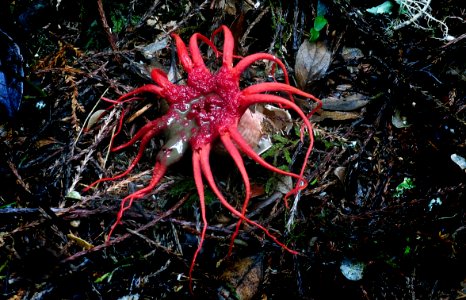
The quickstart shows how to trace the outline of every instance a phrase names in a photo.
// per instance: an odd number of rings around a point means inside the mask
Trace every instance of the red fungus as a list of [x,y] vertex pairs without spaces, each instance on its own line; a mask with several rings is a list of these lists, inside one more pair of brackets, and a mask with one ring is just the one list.
[[[140,141],[139,151],[127,170],[115,176],[98,180],[88,186],[86,190],[101,182],[119,179],[129,174],[139,161],[148,142],[163,130],[168,130],[168,140],[157,155],[151,181],[147,186],[127,196],[122,200],[116,221],[110,230],[109,237],[120,222],[125,211],[130,208],[133,201],[147,195],[160,181],[169,166],[179,160],[190,144],[193,152],[192,159],[194,178],[199,198],[203,227],[198,247],[194,254],[189,272],[191,278],[196,259],[201,249],[206,234],[207,224],[203,177],[222,204],[239,219],[231,239],[230,252],[235,238],[238,234],[242,222],[248,223],[262,230],[267,236],[284,249],[293,254],[298,254],[281,242],[263,226],[247,218],[246,213],[251,194],[249,178],[243,162],[241,152],[268,170],[297,179],[296,187],[287,194],[285,198],[305,188],[307,183],[302,177],[313,145],[312,127],[307,117],[293,101],[292,94],[315,100],[320,107],[320,101],[313,96],[289,85],[287,72],[283,63],[273,55],[262,53],[253,54],[243,58],[233,66],[233,56],[234,40],[231,32],[226,26],[222,26],[213,33],[211,40],[196,32],[189,41],[189,53],[185,44],[177,34],[172,34],[176,44],[179,60],[187,74],[187,85],[176,85],[170,82],[163,71],[154,69],[150,75],[155,83],[138,88],[120,97],[113,103],[120,103],[137,99],[135,95],[145,93],[151,93],[165,99],[169,105],[168,112],[163,116],[146,124],[125,144],[112,148],[112,151],[121,150]],[[299,174],[283,171],[269,164],[258,155],[254,151],[242,137],[237,128],[239,120],[249,106],[259,103],[272,103],[295,111],[303,120],[303,128],[308,130],[310,137],[309,145]],[[213,142],[219,138],[239,170],[245,186],[245,196],[241,212],[232,206],[225,198],[216,185],[209,163],[209,156]],[[281,68],[285,76],[285,83],[272,82],[253,85],[241,90],[239,84],[241,74],[257,60],[269,60]],[[213,43],[214,37],[223,30],[224,39],[221,68],[213,75],[204,63],[198,44],[201,40],[214,50],[216,54],[220,55]],[[284,92],[290,95],[290,100],[265,92]]]

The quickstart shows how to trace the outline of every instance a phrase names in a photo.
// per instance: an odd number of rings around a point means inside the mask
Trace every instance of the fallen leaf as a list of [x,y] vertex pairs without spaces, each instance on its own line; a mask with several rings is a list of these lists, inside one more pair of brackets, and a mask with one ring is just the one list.
[[37,141],[35,144],[36,147],[39,148],[49,145],[55,144],[60,142],[55,139],[56,138],[50,137],[49,138],[45,138]]
[[66,235],[70,240],[74,241],[77,245],[87,250],[93,248],[94,246],[85,240],[71,233],[70,233]]
[[289,176],[280,176],[276,187],[276,191],[278,191],[284,195],[289,193],[293,188],[293,182],[291,177]]
[[281,132],[285,132],[288,133],[292,127],[292,118],[288,111],[269,105],[256,105],[255,107],[249,109],[244,113],[239,122],[238,129],[241,135],[254,150],[259,155],[268,150],[272,146],[271,135]]
[[322,103],[322,109],[326,110],[343,111],[351,111],[356,110],[365,106],[370,102],[369,97],[359,93],[356,93],[345,96],[339,97],[330,97],[321,99]]
[[289,133],[293,126],[293,121],[289,111],[281,108],[276,107],[272,105],[267,104],[263,106],[264,107],[259,109],[267,118],[264,120],[271,125],[271,129],[273,133],[282,131],[286,133]]
[[355,60],[365,57],[362,51],[358,48],[343,47],[341,54],[343,59],[346,61]]
[[106,112],[107,111],[102,109],[96,111],[90,116],[88,121],[85,127],[85,131],[87,131],[91,129],[95,124]]
[[336,111],[329,111],[321,110],[312,116],[311,119],[312,122],[318,122],[322,121],[326,119],[330,119],[336,121],[354,120],[360,117],[359,113],[352,112]]
[[142,53],[146,59],[152,59],[157,56],[155,54],[161,50],[166,48],[168,44],[168,38],[164,37],[166,38],[161,39],[149,44],[142,47]]
[[306,39],[299,48],[296,59],[295,66],[295,73],[298,85],[303,90],[309,82],[322,78],[326,73],[330,65],[331,59],[331,54],[324,42],[317,42],[311,43]]
[[402,115],[400,110],[397,109],[392,116],[392,123],[395,127],[400,129],[403,128],[407,128],[411,126],[412,125],[408,123],[407,117]]
[[81,200],[82,198],[81,194],[77,191],[71,191],[66,195],[66,199],[67,198],[75,200]]
[[225,1],[224,11],[228,14],[231,15],[236,15],[237,12],[235,2],[237,1],[233,0],[227,0],[229,1]]
[[[233,291],[237,299],[245,300],[252,299],[258,291],[263,278],[263,255],[258,255],[241,259],[235,262],[226,269],[220,277],[222,281],[226,282],[228,286],[234,289]],[[227,291],[221,291],[224,293]]]
[[341,183],[345,184],[346,175],[346,171],[347,173],[346,167],[345,167],[340,166],[335,168],[333,173],[336,177],[337,176]]
[[261,196],[265,194],[265,187],[262,185],[257,184],[253,183],[251,183],[251,198],[253,198]]

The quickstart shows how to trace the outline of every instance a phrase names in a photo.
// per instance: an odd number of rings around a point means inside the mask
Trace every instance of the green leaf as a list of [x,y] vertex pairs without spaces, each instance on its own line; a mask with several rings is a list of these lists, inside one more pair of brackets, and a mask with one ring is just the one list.
[[324,146],[326,150],[327,150],[331,149],[336,146],[334,142],[326,140],[323,140]]
[[290,153],[288,149],[284,148],[283,151],[284,149],[284,155],[285,159],[288,164],[291,164],[292,161]]
[[113,275],[113,272],[108,272],[96,279],[95,279],[94,283],[100,283],[107,279],[108,277],[108,282],[112,281],[111,280],[111,276]]
[[402,183],[399,184],[396,188],[397,191],[401,191],[411,189],[415,187],[415,186],[412,179],[407,177],[405,177]]
[[10,202],[12,203],[8,203],[0,206],[0,209],[10,208],[16,206],[17,203],[15,202]]
[[405,177],[403,181],[396,187],[396,190],[394,194],[394,197],[398,197],[402,196],[405,191],[408,190],[413,189],[415,186],[413,181],[411,178]]
[[268,194],[269,196],[274,189],[276,185],[278,180],[277,177],[273,176],[271,176],[267,181],[264,188],[267,195]]
[[79,192],[77,191],[71,191],[64,197],[74,200],[81,200],[82,197],[81,196]]
[[113,24],[112,32],[117,33],[121,32],[125,25],[126,21],[122,16],[118,15],[119,16],[113,15],[111,16],[111,20]]
[[9,260],[7,260],[1,265],[0,266],[0,273],[8,266]]
[[286,144],[289,140],[285,137],[279,134],[274,134],[273,136],[273,140],[276,141],[280,142],[284,144]]
[[404,255],[409,255],[411,251],[411,249],[409,245],[408,244],[405,248],[404,253]]
[[187,179],[179,182],[170,189],[169,188],[168,193],[171,197],[175,197],[177,198],[186,194],[190,192],[191,191],[195,190],[195,185],[194,180],[190,179]]
[[205,189],[204,195],[205,199],[204,200],[206,205],[208,205],[212,203],[218,199],[216,195],[209,189],[207,189],[206,191]]
[[310,36],[309,41],[311,42],[316,42],[320,35],[319,31],[317,31],[313,28],[311,28],[310,32]]
[[268,150],[261,155],[263,159],[270,157],[274,157],[277,151],[279,151],[284,145],[280,143],[276,143],[278,144],[273,144],[272,147],[268,148],[270,149]]
[[314,21],[314,28],[316,31],[320,31],[326,26],[328,22],[324,16],[317,16],[315,20]]

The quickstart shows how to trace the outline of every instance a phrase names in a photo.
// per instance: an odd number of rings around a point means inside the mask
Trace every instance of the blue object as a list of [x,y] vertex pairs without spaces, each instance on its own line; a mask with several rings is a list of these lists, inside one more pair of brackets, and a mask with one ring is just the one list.
[[23,93],[23,81],[24,77],[23,62],[23,58],[21,54],[20,49],[10,36],[0,29],[0,110],[4,110],[8,117],[12,118],[19,109]]

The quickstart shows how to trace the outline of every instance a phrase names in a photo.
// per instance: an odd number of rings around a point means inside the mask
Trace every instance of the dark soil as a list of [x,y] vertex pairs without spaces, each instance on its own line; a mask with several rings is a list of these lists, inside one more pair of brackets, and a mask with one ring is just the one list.
[[[451,159],[452,154],[466,159],[466,16],[461,0],[432,2],[428,13],[445,24],[423,17],[398,30],[389,30],[409,17],[398,12],[395,0],[392,14],[370,14],[366,10],[384,1],[259,1],[256,10],[245,1],[160,1],[103,1],[104,14],[99,14],[98,1],[3,1],[0,5],[0,26],[20,47],[25,63],[24,93],[19,111],[10,119],[3,113],[0,122],[0,298],[11,299],[237,299],[466,299],[466,278],[465,169]],[[208,36],[223,23],[232,29],[239,56],[268,51],[286,62],[293,86],[297,84],[294,71],[298,49],[309,34],[318,13],[328,21],[317,39],[331,55],[330,66],[319,76],[314,77],[302,88],[321,99],[357,95],[371,101],[353,111],[319,111],[312,118],[316,140],[305,176],[312,183],[302,192],[291,229],[285,227],[291,215],[277,189],[278,177],[245,157],[246,165],[255,193],[249,208],[250,218],[267,227],[282,241],[301,254],[293,257],[255,228],[243,225],[232,255],[227,257],[229,242],[236,221],[206,187],[209,228],[193,274],[193,292],[189,290],[188,272],[201,227],[198,199],[192,178],[191,153],[171,168],[153,194],[134,203],[107,243],[106,238],[118,212],[121,199],[148,183],[156,154],[163,143],[163,135],[154,138],[129,178],[101,184],[88,192],[81,191],[95,180],[124,171],[139,149],[135,146],[116,153],[108,153],[109,142],[119,121],[110,109],[107,116],[85,130],[86,119],[96,110],[110,107],[101,97],[115,98],[150,81],[147,70],[154,66],[167,71],[176,65],[176,51],[168,33],[177,32],[185,42],[195,31]],[[232,204],[242,207],[243,183],[235,165],[221,152],[211,155],[212,168],[219,186]],[[298,172],[307,147],[292,130],[267,159],[274,164]],[[167,106],[158,98],[144,95],[130,107],[129,116],[151,103],[151,107],[130,123],[126,123],[114,143],[126,142],[140,126],[162,115]],[[271,66],[259,61],[244,74],[242,85],[265,80]],[[362,276],[352,281],[341,267],[346,263],[363,267]],[[144,56],[143,47],[167,37],[167,41],[149,58]],[[208,66],[215,70],[219,63],[203,44],[201,48]],[[305,112],[313,108],[303,100],[296,100]],[[292,114],[298,129],[300,119]]]

